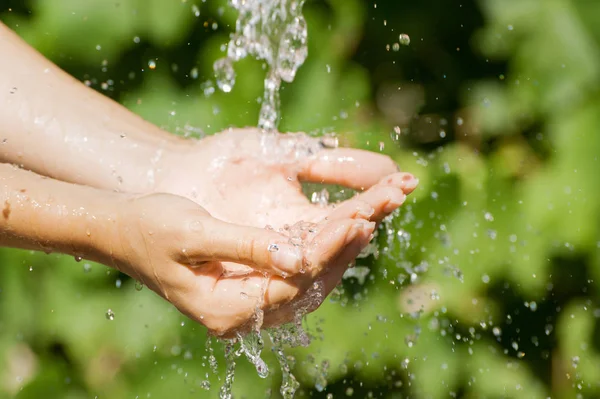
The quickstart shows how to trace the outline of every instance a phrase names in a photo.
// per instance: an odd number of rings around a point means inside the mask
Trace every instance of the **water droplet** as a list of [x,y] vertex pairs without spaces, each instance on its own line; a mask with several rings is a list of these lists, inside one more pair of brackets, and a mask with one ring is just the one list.
[[152,70],[154,70],[156,67],[156,62],[153,60],[149,60],[148,63],[148,67]]
[[114,312],[110,309],[108,309],[105,316],[106,316],[106,319],[111,321],[114,320],[115,316]]
[[134,286],[136,291],[141,291],[143,289],[144,285],[143,283],[137,280],[135,280],[135,284]]
[[210,97],[215,92],[215,88],[212,81],[211,80],[207,80],[201,84],[201,89],[206,97]]
[[199,17],[200,15],[200,11],[199,7],[195,4],[193,4],[191,8],[193,13],[195,17]]
[[228,93],[232,90],[235,83],[235,72],[233,68],[231,60],[228,58],[221,58],[214,63],[213,67],[215,74],[217,85],[222,92]]
[[271,252],[277,252],[279,250],[279,246],[276,244],[269,244],[268,247],[268,251]]
[[75,256],[74,259],[76,262],[80,262],[83,258],[80,256]]
[[411,40],[408,34],[403,33],[399,35],[399,43],[402,45],[407,46],[409,45]]
[[328,205],[329,201],[329,191],[326,189],[321,189],[323,190],[317,192],[313,192],[311,196],[311,202],[320,206],[324,207]]

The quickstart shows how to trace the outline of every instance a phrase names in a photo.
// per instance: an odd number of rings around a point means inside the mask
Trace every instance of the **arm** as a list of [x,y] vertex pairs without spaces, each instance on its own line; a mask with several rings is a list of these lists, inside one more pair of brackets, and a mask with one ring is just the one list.
[[13,163],[43,175],[70,182],[130,192],[150,192],[160,174],[160,165],[163,152],[171,152],[185,140],[161,130],[132,113],[117,103],[84,85],[61,70],[29,46],[6,26],[0,23],[0,53],[4,61],[0,65],[0,162]]
[[[241,136],[233,131],[219,138],[216,145],[210,147],[205,141],[187,140],[159,129],[110,99],[74,79],[42,56],[0,22],[0,54],[9,61],[0,64],[0,162],[12,163],[46,176],[65,181],[124,192],[146,193],[160,191],[184,195],[196,200],[213,212],[215,207],[196,198],[186,191],[195,186],[206,191],[214,191],[213,185],[200,173],[211,168],[212,160],[226,157],[247,158],[247,151],[242,148],[246,143],[261,142],[255,130],[245,130]],[[299,159],[293,174],[304,180],[344,185],[360,189],[368,188],[385,176],[398,171],[395,164],[388,156],[351,149],[335,149],[320,152],[310,159]],[[308,137],[301,137],[298,147],[315,146]]]
[[0,206],[2,210],[0,217],[0,246],[4,246],[49,252],[58,252],[107,264],[112,266],[112,243],[116,235],[117,210],[125,198],[122,194],[99,190],[49,179],[7,164],[0,164]]

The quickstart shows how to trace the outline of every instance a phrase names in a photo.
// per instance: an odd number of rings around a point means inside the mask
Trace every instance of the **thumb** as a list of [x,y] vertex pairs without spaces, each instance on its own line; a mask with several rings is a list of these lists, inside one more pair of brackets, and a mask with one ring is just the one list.
[[303,256],[302,249],[289,243],[289,238],[284,235],[270,230],[227,223],[212,217],[208,217],[198,221],[194,221],[191,225],[193,245],[187,248],[186,255],[186,261],[196,264],[214,261],[242,263],[258,271],[284,276],[284,277],[298,273],[302,269]]
[[[285,277],[300,273],[307,261],[302,247],[291,243],[289,237],[271,230],[238,225],[221,221],[210,216],[200,221],[193,222],[191,227],[194,236],[192,241],[198,244],[187,248],[186,254],[188,262],[199,263],[215,261],[232,262],[244,264],[258,271],[278,275]],[[356,231],[347,229],[343,230],[337,229],[337,234],[345,237],[333,237],[328,233],[328,240],[335,246],[343,246],[354,238],[346,235],[355,235]],[[319,232],[314,239],[320,238]]]

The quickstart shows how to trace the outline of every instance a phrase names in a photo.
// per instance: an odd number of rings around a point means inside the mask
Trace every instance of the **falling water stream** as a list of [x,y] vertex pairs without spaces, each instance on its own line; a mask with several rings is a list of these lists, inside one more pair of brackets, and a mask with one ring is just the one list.
[[[214,69],[217,86],[224,92],[230,92],[234,87],[236,75],[233,63],[249,56],[262,61],[266,64],[266,75],[264,83],[264,93],[258,123],[259,128],[263,129],[266,136],[277,128],[280,117],[280,107],[279,92],[282,81],[292,82],[298,69],[307,57],[307,25],[302,13],[303,0],[230,0],[229,4],[238,11],[236,26],[227,47],[227,55],[214,63]],[[288,360],[283,351],[284,343],[291,346],[308,345],[309,340],[307,334],[302,330],[301,319],[312,301],[320,301],[319,287],[315,286],[313,290],[308,292],[296,309],[297,315],[296,321],[288,326],[271,329],[268,333],[272,349],[280,365],[283,377],[280,392],[284,398],[292,398],[299,385],[292,373]],[[261,334],[262,320],[262,303],[258,303],[253,331],[245,335],[238,334],[236,338],[225,341],[226,376],[220,391],[220,398],[227,399],[232,397],[231,390],[234,378],[236,359],[243,355],[255,366],[259,377],[266,378],[269,374],[269,369],[260,355],[265,343]],[[291,244],[302,245],[299,231],[310,227],[301,223],[288,229]]]
[[216,61],[214,65],[214,69],[218,87],[225,92],[230,92],[235,84],[235,71],[233,67],[233,63],[249,56],[265,62],[267,67],[266,77],[264,83],[264,93],[259,117],[258,126],[268,131],[276,129],[280,118],[279,109],[279,91],[282,81],[292,82],[298,69],[303,63],[307,56],[307,27],[306,22],[301,12],[304,0],[229,0],[230,5],[238,10],[239,14],[236,22],[236,31],[231,36],[227,49],[227,56]]
[[[277,129],[280,118],[280,103],[279,92],[282,81],[293,82],[298,69],[304,62],[307,56],[307,25],[302,13],[303,0],[229,0],[229,4],[238,11],[235,29],[227,46],[227,55],[214,63],[214,70],[217,86],[224,92],[228,93],[234,88],[236,76],[234,63],[248,56],[263,61],[266,67],[266,76],[264,82],[264,92],[257,126],[264,130],[263,146],[270,144],[268,137]],[[271,348],[279,364],[282,374],[282,382],[280,392],[284,399],[291,399],[300,385],[292,373],[291,359],[284,354],[284,347],[307,346],[310,342],[309,336],[302,328],[302,317],[323,300],[322,286],[316,282],[295,305],[295,319],[293,323],[268,330],[267,334]],[[225,350],[226,372],[220,391],[220,399],[231,399],[237,357],[245,356],[255,367],[259,376],[265,379],[269,374],[269,368],[261,357],[261,353],[265,345],[261,331],[263,316],[261,308],[262,303],[258,303],[252,331],[246,335],[238,334],[235,339],[224,340]],[[290,244],[302,247],[304,232],[314,227],[302,221],[294,225],[286,227],[284,233],[288,235]],[[310,148],[312,141],[300,141],[293,148],[297,157],[315,150]],[[327,190],[313,196],[313,202],[324,205],[328,203]],[[326,366],[318,377],[317,385],[323,389],[326,385]],[[350,269],[348,276],[365,272],[359,269]],[[377,247],[369,247],[363,256],[374,253]],[[275,148],[270,148],[269,155],[276,156]],[[266,289],[267,278],[261,292]],[[291,149],[284,148],[285,153]],[[390,229],[386,222],[386,230]]]

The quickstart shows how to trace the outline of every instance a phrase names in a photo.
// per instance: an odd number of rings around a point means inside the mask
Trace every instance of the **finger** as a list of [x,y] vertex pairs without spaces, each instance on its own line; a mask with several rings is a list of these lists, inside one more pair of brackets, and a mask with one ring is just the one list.
[[362,220],[345,219],[345,220],[333,221],[327,224],[319,235],[311,242],[307,257],[309,264],[309,268],[310,276],[314,277],[321,274],[331,266],[333,262],[339,255],[345,251],[346,247],[354,241],[356,237],[362,234],[365,229],[374,229],[376,224]]
[[330,268],[327,272],[322,275],[319,280],[321,282],[324,296],[326,296],[338,285],[347,269],[348,269],[351,263],[355,261],[355,260],[362,250],[366,247],[373,237],[373,233],[374,229],[364,231],[366,232],[358,236],[355,239],[338,258],[335,263],[335,267]]
[[257,271],[284,276],[288,276],[299,272],[303,263],[303,254],[301,248],[289,243],[289,238],[284,235],[270,230],[244,226],[223,222],[214,218],[206,218],[205,220],[193,222],[190,227],[192,233],[189,238],[190,245],[186,245],[184,256],[179,260],[192,265],[197,265],[203,263],[216,261],[241,263],[251,267]]
[[317,153],[315,157],[304,160],[300,166],[300,170],[297,177],[301,180],[320,183],[337,184],[356,189],[363,190],[372,186],[384,177],[398,171],[398,167],[390,157],[384,155],[362,150],[345,148],[333,149],[323,150]]
[[[349,264],[356,258],[360,252],[369,242],[372,238],[375,225],[374,223],[363,224],[358,235],[344,249],[333,262],[332,267],[327,270],[315,280],[309,279],[309,289],[304,288],[302,293],[294,291],[294,297],[286,298],[283,305],[277,307],[275,311],[269,312],[265,314],[264,322],[266,326],[274,326],[289,322],[298,316],[298,311],[307,312],[311,312],[317,309],[322,303],[326,297],[340,281]],[[269,285],[266,298],[266,303],[277,300],[291,292],[290,288],[283,287],[273,278],[273,284]]]
[[419,182],[419,180],[409,173],[398,172],[385,177],[378,182],[378,184],[383,185],[388,185],[396,187],[401,188],[406,195],[412,193],[417,186]]
[[372,205],[357,198],[355,199],[345,201],[334,207],[328,216],[328,220],[348,219],[362,219],[369,220],[375,214],[375,210]]
[[377,184],[366,191],[357,195],[353,198],[342,203],[330,214],[330,218],[333,219],[351,212],[352,209],[365,203],[373,209],[373,213],[369,218],[369,220],[378,222],[402,205],[406,199],[406,195],[414,190],[418,183],[418,180],[408,173],[396,173],[383,179]]

